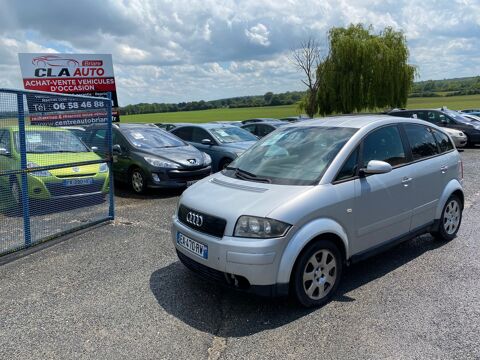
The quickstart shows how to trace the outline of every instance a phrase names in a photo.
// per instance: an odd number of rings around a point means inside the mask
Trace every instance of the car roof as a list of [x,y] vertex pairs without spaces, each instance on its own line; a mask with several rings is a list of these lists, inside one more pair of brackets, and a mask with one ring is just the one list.
[[[60,127],[43,126],[37,125],[28,125],[30,126],[25,126],[25,130],[28,131],[56,131],[63,132],[68,131],[67,129]],[[5,126],[1,127],[0,125],[0,129],[6,130],[4,129],[7,129],[13,131],[19,131],[19,126],[17,125],[8,125],[10,126]]]
[[260,122],[250,122],[243,124],[242,123],[242,127],[254,125],[269,125],[278,126],[283,125],[290,124],[289,122],[285,121],[264,121]]
[[[203,128],[209,130],[207,129],[226,128],[238,128],[238,126],[235,126],[222,123],[197,123],[195,124],[185,124],[184,126],[188,126],[197,127]],[[182,126],[181,126],[177,128],[179,128],[184,127]]]
[[316,118],[311,120],[307,120],[286,125],[286,127],[306,127],[310,126],[329,127],[337,127],[354,128],[358,129],[366,127],[372,127],[395,123],[419,123],[431,126],[432,124],[422,120],[410,118],[404,118],[385,115],[346,115],[342,116],[336,116],[321,118]]

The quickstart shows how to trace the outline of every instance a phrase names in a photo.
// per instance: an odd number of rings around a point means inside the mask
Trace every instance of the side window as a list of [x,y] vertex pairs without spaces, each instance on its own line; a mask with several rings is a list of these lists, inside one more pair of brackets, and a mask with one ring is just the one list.
[[99,129],[94,132],[93,135],[90,140],[90,147],[94,146],[98,148],[99,149],[105,149],[106,147],[106,130],[104,129]]
[[192,141],[192,132],[193,128],[191,127],[182,127],[172,130],[172,133],[180,138],[185,141]]
[[407,159],[400,133],[397,126],[390,126],[381,128],[373,132],[366,137],[363,142],[363,162],[362,167],[366,167],[369,161],[376,160],[384,161],[388,163],[392,166],[397,166],[406,163]]
[[438,154],[439,153],[438,149],[437,144],[433,135],[428,127],[422,125],[410,124],[405,124],[404,126],[411,149],[413,157],[413,160],[417,160]]
[[208,132],[203,129],[199,128],[191,128],[193,129],[192,134],[192,140],[190,141],[197,143],[201,143],[203,139],[209,139],[213,141],[212,137],[208,134]]
[[3,148],[8,149],[6,150],[11,151],[10,146],[10,135],[9,131],[4,130],[0,130],[0,147]]
[[265,125],[257,125],[258,129],[258,136],[261,137],[268,135],[272,131],[269,126]]
[[435,139],[436,139],[442,153],[447,152],[454,149],[454,146],[451,141],[447,135],[437,130],[433,129],[432,129]]
[[252,124],[253,125],[249,125],[242,128],[250,132],[255,135],[257,135],[256,129],[256,125]]
[[358,166],[358,149],[356,149],[349,157],[338,174],[335,180],[336,181],[340,181],[348,179],[353,177],[356,175]]

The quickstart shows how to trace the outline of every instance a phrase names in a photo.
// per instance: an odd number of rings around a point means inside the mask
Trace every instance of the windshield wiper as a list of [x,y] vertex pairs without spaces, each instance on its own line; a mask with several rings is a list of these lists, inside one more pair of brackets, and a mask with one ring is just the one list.
[[232,168],[235,169],[235,176],[238,178],[245,180],[250,180],[258,182],[269,183],[271,183],[271,180],[267,178],[258,177],[258,176],[254,174],[239,168]]

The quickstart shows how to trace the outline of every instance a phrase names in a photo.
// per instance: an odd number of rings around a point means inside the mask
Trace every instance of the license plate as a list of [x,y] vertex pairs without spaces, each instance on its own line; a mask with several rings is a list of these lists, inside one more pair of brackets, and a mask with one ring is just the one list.
[[85,178],[87,179],[67,179],[63,182],[65,186],[72,186],[85,185],[89,185],[93,184],[93,179],[89,178]]
[[199,180],[190,180],[192,181],[187,181],[186,184],[187,188],[188,187],[192,185],[198,181]]
[[200,243],[178,232],[177,233],[177,241],[176,239],[177,244],[183,248],[188,250],[196,255],[205,259],[208,259],[208,246]]

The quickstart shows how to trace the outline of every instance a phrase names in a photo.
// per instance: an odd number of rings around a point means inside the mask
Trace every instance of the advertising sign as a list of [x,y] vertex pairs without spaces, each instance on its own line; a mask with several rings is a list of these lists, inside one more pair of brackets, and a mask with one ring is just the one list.
[[[55,54],[19,53],[19,60],[25,89],[32,90],[98,97],[107,97],[111,92],[113,104],[113,121],[119,121],[117,96],[113,69],[112,56],[108,54]],[[43,97],[39,95],[31,95],[27,100],[32,123],[40,122],[44,123],[53,122],[58,125],[66,125],[68,116],[68,124],[72,125],[76,124],[83,125],[98,122],[103,122],[106,118],[105,106],[102,101],[82,101],[59,97]],[[70,114],[65,114],[66,110]]]

